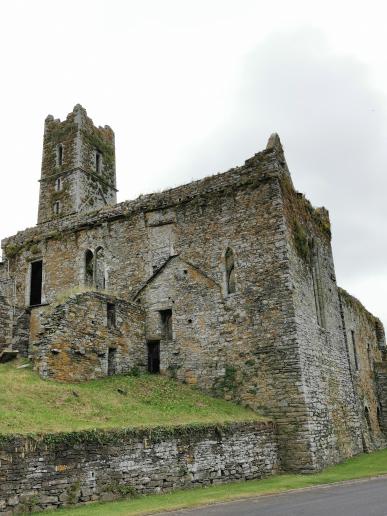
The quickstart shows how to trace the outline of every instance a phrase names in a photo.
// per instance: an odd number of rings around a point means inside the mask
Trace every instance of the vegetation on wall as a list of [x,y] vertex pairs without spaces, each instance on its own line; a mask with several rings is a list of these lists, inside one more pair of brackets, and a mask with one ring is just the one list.
[[87,130],[83,130],[82,132],[84,140],[94,149],[96,149],[102,154],[105,168],[109,170],[113,168],[114,164],[114,146],[112,143],[108,142],[100,136],[97,130],[93,128],[93,131]]
[[310,264],[312,253],[312,235],[317,234],[323,241],[330,242],[331,236],[331,231],[329,219],[327,211],[321,208],[314,208],[308,200],[301,194],[295,190],[289,177],[282,177],[280,183],[283,199],[286,219],[290,228],[297,253],[306,263]]

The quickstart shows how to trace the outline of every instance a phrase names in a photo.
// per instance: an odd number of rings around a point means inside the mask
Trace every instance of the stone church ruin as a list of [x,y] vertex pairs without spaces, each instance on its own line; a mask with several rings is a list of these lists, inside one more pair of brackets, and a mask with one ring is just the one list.
[[387,427],[387,352],[383,325],[357,301],[337,285],[332,254],[329,214],[324,208],[313,208],[309,201],[294,189],[278,134],[270,136],[266,149],[250,158],[240,167],[172,189],[117,204],[114,134],[110,127],[96,127],[79,104],[63,121],[47,116],[45,123],[37,225],[2,241],[3,260],[0,264],[0,352],[4,358],[16,353],[30,359],[42,378],[73,382],[138,371],[167,375],[211,394],[246,405],[274,419],[282,468],[290,470],[315,470],[365,450],[384,446]]

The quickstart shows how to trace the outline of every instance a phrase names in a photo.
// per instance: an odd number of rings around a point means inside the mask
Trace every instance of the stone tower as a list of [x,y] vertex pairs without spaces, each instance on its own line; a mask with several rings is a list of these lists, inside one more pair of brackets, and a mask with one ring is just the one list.
[[109,126],[101,127],[94,126],[93,121],[88,117],[85,109],[78,103],[64,121],[48,116],[45,121],[42,164],[38,218],[38,224],[77,213],[96,210],[106,205],[116,204],[115,144],[114,139],[114,133]]

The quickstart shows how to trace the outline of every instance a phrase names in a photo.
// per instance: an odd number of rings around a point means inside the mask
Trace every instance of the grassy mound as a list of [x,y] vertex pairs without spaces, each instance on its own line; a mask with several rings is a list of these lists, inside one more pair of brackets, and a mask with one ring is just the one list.
[[97,428],[110,428],[168,426],[197,423],[221,423],[235,421],[249,421],[265,419],[252,411],[237,405],[205,395],[194,389],[162,376],[155,375],[127,376],[116,376],[87,382],[80,384],[68,384],[41,380],[38,375],[29,368],[17,369],[23,363],[18,361],[0,365],[0,405],[1,409],[0,434],[64,432]]

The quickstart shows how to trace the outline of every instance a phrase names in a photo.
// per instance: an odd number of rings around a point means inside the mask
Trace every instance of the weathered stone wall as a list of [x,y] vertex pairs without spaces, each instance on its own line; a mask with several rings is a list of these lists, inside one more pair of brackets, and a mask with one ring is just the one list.
[[[161,342],[161,371],[212,393],[250,406],[276,418],[280,454],[284,468],[304,470],[315,469],[363,450],[362,425],[359,416],[357,393],[352,380],[349,355],[343,328],[343,312],[336,283],[330,240],[329,217],[325,209],[315,209],[293,187],[278,136],[272,136],[266,150],[246,161],[244,166],[170,190],[94,211],[48,221],[2,241],[10,279],[14,281],[16,302],[19,307],[28,306],[31,265],[35,260],[43,260],[42,303],[57,304],[76,288],[103,289],[114,297],[135,303],[144,309],[146,317],[142,349],[146,353],[146,340]],[[31,338],[33,342],[41,329],[38,314],[47,309],[41,307],[32,309]],[[162,313],[166,310],[172,311],[172,334],[166,337]],[[228,289],[226,257],[233,256],[233,289]],[[80,376],[92,374],[92,367],[106,371],[97,361]],[[144,367],[144,356],[140,352],[137,366]],[[84,315],[74,312],[74,320]],[[89,317],[97,310],[93,305]]]
[[384,438],[387,439],[387,353],[384,352],[383,361],[375,364],[375,373],[378,392],[378,397],[379,405],[378,422],[382,431],[384,432]]
[[387,350],[386,345],[380,339],[378,329],[381,325],[380,321],[367,311],[359,301],[344,290],[340,288],[340,296],[343,313],[344,328],[348,349],[353,384],[357,398],[359,419],[364,443],[367,449],[372,449],[386,443],[383,434],[382,423],[383,407],[387,400],[383,400],[383,387],[378,396],[378,374],[383,371],[383,352]]
[[[161,342],[161,366],[164,372],[198,385],[206,390],[274,415],[278,420],[282,455],[289,449],[289,467],[309,462],[309,441],[302,437],[298,420],[305,404],[301,384],[291,292],[280,179],[289,175],[286,164],[273,147],[249,159],[243,167],[159,194],[153,194],[81,217],[70,217],[40,225],[3,242],[5,253],[10,259],[11,274],[15,277],[18,302],[22,305],[30,299],[28,293],[30,262],[36,259],[43,259],[43,302],[52,303],[74,287],[85,284],[85,253],[89,250],[96,255],[98,249],[103,247],[105,288],[119,298],[140,302],[147,312],[147,338],[156,337],[153,327],[161,309],[172,309],[174,334],[172,342]],[[225,255],[227,248],[232,249],[235,261],[235,292],[227,295],[226,286]],[[172,256],[179,256],[164,267],[165,262]]]
[[[58,306],[50,306],[33,309],[33,317],[30,351],[34,357],[36,367],[42,377],[68,381],[79,381],[97,378],[112,374],[128,373],[135,368],[145,370],[147,357],[144,342],[144,314],[142,308],[119,299],[94,292],[87,292],[73,295]],[[110,325],[107,309],[108,304],[114,305],[114,324]]]
[[38,440],[21,437],[2,437],[0,447],[0,512],[11,512],[45,509],[98,500],[107,500],[127,495],[157,493],[178,488],[210,485],[236,480],[260,478],[270,475],[278,470],[277,448],[273,423],[240,423],[218,427],[210,426],[186,427],[171,429],[135,430],[112,432],[97,432],[48,435]]
[[362,444],[356,397],[353,386],[344,337],[340,309],[340,305],[330,241],[330,226],[327,212],[323,209],[314,209],[302,195],[295,192],[291,184],[286,181],[282,184],[288,232],[288,249],[291,267],[291,280],[296,321],[301,387],[304,394],[306,412],[298,422],[306,428],[310,443],[311,456],[310,467],[319,468],[362,451]]
[[12,311],[12,307],[7,304],[3,296],[0,295],[0,352],[8,346],[11,340]]

